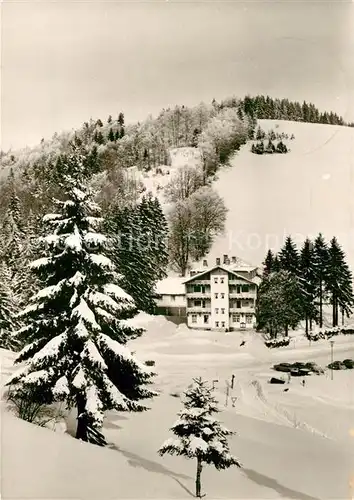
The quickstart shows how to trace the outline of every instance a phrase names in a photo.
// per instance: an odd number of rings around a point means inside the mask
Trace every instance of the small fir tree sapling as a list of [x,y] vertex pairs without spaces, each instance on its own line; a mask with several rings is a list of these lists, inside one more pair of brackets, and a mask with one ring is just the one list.
[[212,415],[220,411],[216,400],[212,394],[212,389],[208,387],[207,383],[200,378],[196,378],[194,383],[185,394],[183,410],[178,413],[178,419],[171,429],[175,437],[167,440],[157,452],[162,456],[167,453],[172,455],[176,455],[196,459],[197,464],[196,479],[195,483],[196,487],[196,497],[199,498],[206,495],[201,495],[201,473],[204,464],[208,465],[212,465],[219,470],[226,469],[233,465],[240,467],[242,465],[230,453],[227,437],[235,434],[223,426]]

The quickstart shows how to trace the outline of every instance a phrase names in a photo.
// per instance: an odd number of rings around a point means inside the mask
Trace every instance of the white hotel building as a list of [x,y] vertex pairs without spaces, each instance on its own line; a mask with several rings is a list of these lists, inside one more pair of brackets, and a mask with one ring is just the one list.
[[[192,270],[188,278],[173,278],[171,282],[169,277],[157,285],[158,298],[157,303],[159,312],[166,315],[177,315],[184,318],[190,328],[227,331],[243,329],[253,329],[256,325],[255,309],[257,294],[257,290],[260,280],[257,267],[251,266],[234,257],[230,260],[225,254],[222,262],[218,257],[214,266],[209,268],[207,261],[203,260],[203,268]],[[177,308],[170,307],[176,303]],[[169,282],[172,287],[167,287]]]

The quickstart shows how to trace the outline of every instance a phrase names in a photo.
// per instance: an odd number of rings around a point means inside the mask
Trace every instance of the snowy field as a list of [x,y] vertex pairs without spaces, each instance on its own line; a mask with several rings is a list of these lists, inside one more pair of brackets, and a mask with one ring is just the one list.
[[[241,461],[243,468],[218,472],[211,467],[203,470],[203,488],[208,498],[239,499],[297,499],[312,500],[353,498],[350,484],[354,474],[354,371],[335,372],[332,381],[328,370],[324,375],[307,377],[305,388],[295,377],[287,387],[270,385],[267,380],[276,373],[270,369],[274,363],[284,361],[315,361],[324,367],[330,360],[329,342],[322,340],[311,345],[300,336],[295,336],[290,347],[272,350],[266,348],[257,334],[250,332],[240,333],[200,332],[190,331],[183,325],[178,327],[164,318],[140,314],[134,321],[147,329],[146,335],[130,344],[141,360],[155,360],[156,388],[161,394],[151,403],[151,410],[142,414],[108,414],[105,423],[105,433],[111,449],[103,449],[74,440],[68,435],[35,426],[19,420],[6,411],[4,401],[2,407],[2,499],[94,499],[191,498],[194,490],[195,463],[184,459],[157,455],[157,450],[167,437],[180,407],[179,395],[190,384],[192,377],[200,375],[210,381],[216,380],[215,391],[223,410],[221,420],[238,434],[231,441],[231,450]],[[347,335],[335,339],[334,359],[354,358],[354,340]],[[13,369],[11,353],[1,350],[2,385]],[[225,381],[230,380],[233,373],[236,379],[226,404]],[[74,418],[69,416],[66,423],[69,432],[73,426]]]

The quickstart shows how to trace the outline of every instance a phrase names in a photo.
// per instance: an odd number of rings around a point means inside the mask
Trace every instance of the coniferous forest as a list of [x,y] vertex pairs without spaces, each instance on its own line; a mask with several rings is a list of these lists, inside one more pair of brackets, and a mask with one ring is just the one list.
[[299,250],[290,236],[287,237],[281,250],[276,254],[269,250],[264,261],[263,279],[259,289],[257,305],[257,321],[259,329],[267,331],[271,336],[275,337],[280,333],[287,335],[290,328],[295,329],[301,321],[305,321],[305,329],[307,336],[316,323],[321,330],[324,326],[324,311],[326,307],[330,306],[332,313],[332,327],[338,327],[344,323],[344,318],[351,316],[354,304],[353,283],[352,274],[346,261],[346,256],[335,236],[327,243],[321,233],[312,241],[307,238]]

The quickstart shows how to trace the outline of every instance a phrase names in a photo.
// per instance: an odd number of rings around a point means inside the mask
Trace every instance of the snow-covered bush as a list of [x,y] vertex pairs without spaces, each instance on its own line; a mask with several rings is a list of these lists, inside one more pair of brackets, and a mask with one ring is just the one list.
[[265,345],[269,348],[273,348],[289,346],[290,342],[290,338],[286,337],[282,337],[284,338],[278,338],[267,340],[265,341]]
[[14,390],[10,387],[6,394],[9,409],[18,417],[31,423],[44,427],[51,423],[55,425],[63,416],[55,407],[47,405],[35,400],[30,390],[21,390],[23,391]]
[[171,429],[175,437],[167,440],[159,450],[159,455],[169,454],[182,456],[189,458],[196,459],[197,464],[196,481],[196,497],[201,497],[201,475],[203,464],[212,465],[219,470],[228,468],[233,465],[241,467],[240,463],[230,453],[227,438],[234,433],[222,426],[220,422],[212,416],[220,411],[217,405],[217,401],[212,394],[212,389],[200,378],[194,379],[194,383],[190,389],[185,393],[185,398],[183,402],[184,409],[178,413],[178,419]]

